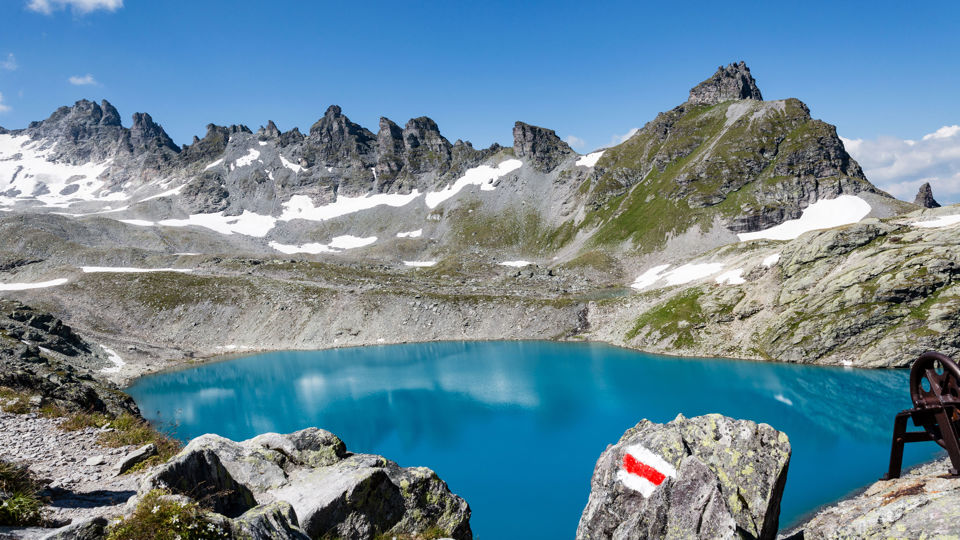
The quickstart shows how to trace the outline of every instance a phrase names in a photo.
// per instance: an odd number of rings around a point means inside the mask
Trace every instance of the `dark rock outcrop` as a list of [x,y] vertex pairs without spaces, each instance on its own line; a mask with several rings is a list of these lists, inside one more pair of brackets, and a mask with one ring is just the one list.
[[541,172],[549,172],[556,168],[562,161],[575,153],[566,143],[559,138],[553,130],[531,125],[517,121],[513,129],[514,147],[515,155],[520,158],[525,158],[532,162],[534,168]]
[[180,148],[175,145],[160,125],[156,124],[148,113],[134,113],[132,118],[133,124],[129,132],[130,143],[135,148],[151,149],[152,148],[166,148],[174,152],[179,152]]
[[[439,529],[444,535],[460,540],[472,538],[469,522],[470,510],[466,502],[452,493],[433,471],[425,468],[403,468],[380,456],[349,453],[341,440],[329,432],[312,428],[285,435],[267,434],[239,443],[214,435],[205,435],[193,440],[179,455],[146,478],[141,488],[141,494],[157,488],[172,490],[175,494],[197,497],[199,486],[212,486],[199,495],[234,514],[245,512],[239,519],[246,520],[253,515],[266,516],[284,514],[286,523],[296,523],[312,538],[371,539],[380,535],[414,536]],[[288,504],[293,509],[288,512],[272,509],[266,504]],[[261,505],[256,507],[247,494],[252,494]]]
[[926,181],[920,188],[913,202],[915,204],[924,208],[937,208],[941,206],[933,197],[932,190],[930,183]]
[[706,104],[711,105],[730,100],[741,100],[745,99],[762,100],[762,95],[748,67],[743,61],[719,67],[716,73],[690,90],[688,102],[692,104]]
[[774,539],[778,528],[779,508],[791,452],[788,436],[767,425],[712,414],[688,419],[681,415],[666,425],[644,420],[629,430],[600,456],[592,478],[590,498],[581,518],[576,536],[577,540],[619,538],[699,538]]
[[340,107],[332,104],[327,110],[322,118],[311,126],[309,134],[304,142],[305,146],[303,154],[310,166],[317,162],[329,166],[348,166],[358,161],[365,163],[372,160],[376,139],[376,135],[359,125],[349,120],[347,116],[343,115]]
[[0,385],[42,397],[40,403],[55,405],[71,411],[100,412],[116,415],[130,413],[139,416],[139,411],[133,400],[110,383],[94,378],[92,368],[110,364],[93,353],[94,347],[75,334],[70,327],[48,313],[36,310],[15,301],[0,300]]

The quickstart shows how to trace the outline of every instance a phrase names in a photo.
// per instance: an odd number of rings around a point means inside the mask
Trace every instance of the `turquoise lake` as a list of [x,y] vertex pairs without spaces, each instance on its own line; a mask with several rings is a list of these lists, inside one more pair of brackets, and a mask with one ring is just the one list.
[[[588,497],[593,466],[602,451],[642,418],[665,423],[680,413],[691,416],[714,412],[769,424],[789,435],[793,450],[779,524],[785,528],[809,512],[879,478],[886,471],[894,413],[910,406],[907,371],[826,368],[713,359],[692,359],[655,356],[599,344],[532,342],[449,342],[262,354],[144,377],[128,389],[150,421],[174,427],[184,441],[209,431],[238,441],[266,432],[289,432],[315,425],[341,436],[350,451],[381,454],[403,466],[429,466],[472,506],[472,527],[476,538],[572,538]],[[934,458],[940,447],[931,443],[907,445],[905,466]]]

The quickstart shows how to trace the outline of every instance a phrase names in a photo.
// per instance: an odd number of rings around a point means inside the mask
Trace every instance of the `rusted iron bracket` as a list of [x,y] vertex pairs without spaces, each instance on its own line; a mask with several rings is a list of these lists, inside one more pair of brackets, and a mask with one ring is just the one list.
[[[888,472],[881,479],[888,480],[899,477],[901,472],[904,443],[915,442],[932,441],[946,449],[951,461],[950,475],[960,476],[960,367],[950,358],[937,352],[925,352],[916,361],[911,369],[910,380],[910,390],[914,408],[899,412],[895,417],[891,452]],[[907,419],[911,419],[916,427],[922,427],[923,431],[907,432]]]

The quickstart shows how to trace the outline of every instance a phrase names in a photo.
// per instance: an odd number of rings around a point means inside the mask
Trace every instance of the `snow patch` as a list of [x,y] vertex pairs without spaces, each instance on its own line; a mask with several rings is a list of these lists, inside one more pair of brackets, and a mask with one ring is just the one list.
[[106,373],[114,373],[119,372],[122,367],[126,364],[120,356],[114,351],[106,347],[101,346],[102,350],[107,353],[109,361],[115,365],[101,369],[101,372]]
[[742,275],[745,269],[739,268],[725,272],[716,277],[716,282],[719,284],[738,285],[746,282]]
[[248,149],[248,153],[244,156],[236,160],[235,163],[236,167],[239,168],[247,166],[251,164],[260,157],[260,151],[255,149]]
[[603,151],[594,152],[581,157],[577,159],[575,164],[578,166],[589,167],[594,167],[605,151],[601,150]]
[[431,267],[436,265],[438,261],[403,261],[404,265],[412,267]]
[[926,221],[915,222],[911,224],[914,227],[929,228],[935,228],[953,225],[960,222],[960,215],[948,215],[944,216],[939,216],[932,220]]
[[420,196],[419,190],[413,190],[409,195],[380,193],[359,197],[338,196],[333,203],[316,207],[308,195],[293,195],[287,202],[283,203],[283,211],[278,220],[287,221],[298,219],[317,221],[323,221],[383,205],[394,207],[401,207],[411,202]]
[[842,195],[832,199],[826,199],[817,201],[806,208],[799,219],[790,220],[768,229],[761,231],[738,234],[739,241],[746,241],[760,239],[785,240],[792,240],[807,232],[814,230],[831,228],[858,222],[869,214],[871,207],[866,201],[856,196],[848,195]]
[[146,220],[130,219],[121,219],[120,222],[127,224],[138,226],[152,226],[156,224],[151,221]]
[[366,246],[375,243],[378,238],[375,236],[362,238],[349,235],[343,235],[332,238],[330,244],[314,243],[309,243],[301,245],[282,244],[274,241],[269,242],[269,246],[274,249],[283,253],[289,254],[304,253],[310,254],[329,253],[337,253],[342,251]]
[[162,268],[146,268],[124,267],[83,266],[81,269],[84,273],[139,273],[162,272],[174,272],[185,273],[192,272],[194,269]]
[[631,286],[636,289],[642,289],[653,285],[664,279],[667,286],[678,285],[687,283],[713,275],[723,270],[723,263],[700,263],[698,264],[686,264],[668,272],[664,271],[671,265],[663,265],[657,266],[648,270],[637,278]]
[[421,236],[423,231],[422,229],[406,232],[398,232],[395,237],[402,238],[417,238]]
[[532,262],[523,260],[515,260],[511,261],[504,261],[499,263],[499,265],[507,266],[512,267],[523,267],[534,264]]
[[223,158],[220,158],[206,166],[203,170],[209,170],[223,163]]
[[441,203],[457,194],[468,185],[478,185],[482,191],[491,191],[495,189],[494,182],[503,176],[521,167],[522,161],[515,159],[511,159],[502,162],[495,167],[483,165],[469,169],[457,180],[451,185],[440,191],[427,193],[425,197],[425,203],[429,208],[434,209]]
[[65,208],[78,201],[116,201],[129,199],[128,195],[120,191],[105,192],[106,182],[97,178],[106,171],[112,160],[76,165],[47,161],[52,153],[52,148],[41,149],[42,141],[33,141],[28,135],[18,136],[3,134],[0,138],[0,186],[5,191],[12,190],[20,193],[12,197],[0,196],[0,205],[12,205],[18,201],[36,202],[48,207]]
[[281,155],[279,157],[282,165],[287,168],[297,173],[303,170],[303,167],[297,164],[291,162],[286,159]]
[[256,237],[264,237],[275,225],[277,218],[267,215],[257,214],[246,210],[239,216],[225,216],[223,212],[207,214],[194,214],[185,219],[168,219],[157,222],[158,225],[175,227],[198,226],[210,229],[222,234],[229,235],[235,233]]
[[185,186],[185,183],[177,187],[146,198],[139,201],[140,202],[145,202],[151,200],[176,195],[182,191]]
[[768,268],[773,266],[777,264],[781,257],[781,253],[775,253],[763,259],[762,264],[763,266]]
[[0,283],[0,291],[17,291],[52,287],[62,285],[68,282],[68,279],[64,278],[55,279],[43,282],[25,283]]

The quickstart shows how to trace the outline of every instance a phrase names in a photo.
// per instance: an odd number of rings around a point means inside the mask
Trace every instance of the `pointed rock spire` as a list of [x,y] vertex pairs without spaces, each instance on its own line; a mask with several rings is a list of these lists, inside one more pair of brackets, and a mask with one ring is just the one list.
[[714,75],[691,89],[688,102],[692,104],[716,104],[724,101],[749,99],[762,100],[762,95],[754,79],[745,63],[742,61],[736,64],[732,63],[725,67],[721,66]]
[[937,208],[941,206],[933,197],[932,190],[930,183],[926,181],[920,188],[914,200],[914,204],[926,208]]

